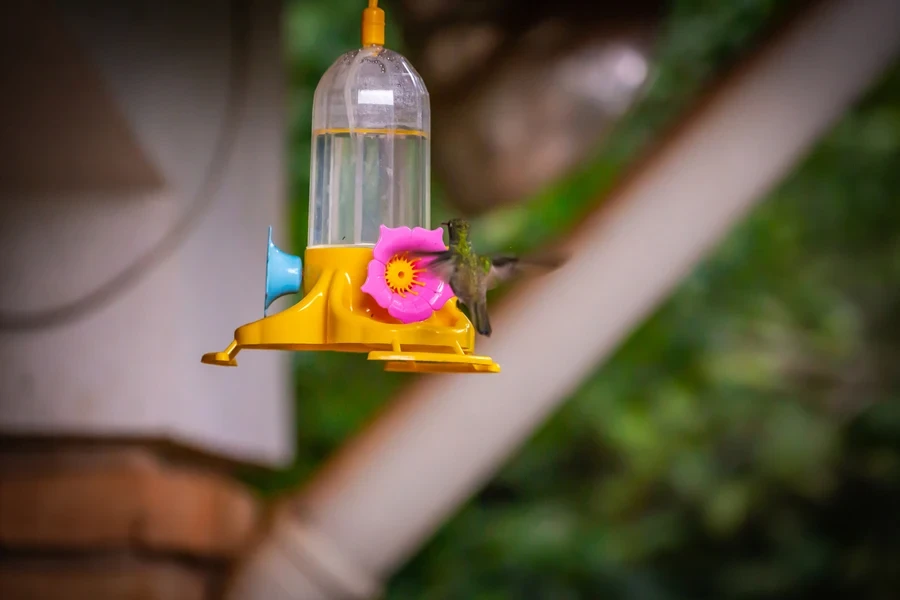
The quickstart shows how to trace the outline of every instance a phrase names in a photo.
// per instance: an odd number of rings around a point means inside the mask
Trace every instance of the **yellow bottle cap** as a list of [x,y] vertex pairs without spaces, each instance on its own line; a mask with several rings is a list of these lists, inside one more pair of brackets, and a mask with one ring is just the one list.
[[364,9],[362,21],[362,43],[363,47],[374,45],[383,46],[385,38],[385,15],[383,10],[377,7],[377,0],[370,0],[368,8]]

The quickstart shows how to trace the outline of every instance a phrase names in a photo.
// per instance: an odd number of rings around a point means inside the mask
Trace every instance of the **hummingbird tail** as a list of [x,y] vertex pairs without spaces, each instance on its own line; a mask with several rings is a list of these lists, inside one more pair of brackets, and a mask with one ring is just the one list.
[[478,333],[486,337],[490,337],[492,330],[488,313],[486,300],[476,302],[472,310],[475,328]]

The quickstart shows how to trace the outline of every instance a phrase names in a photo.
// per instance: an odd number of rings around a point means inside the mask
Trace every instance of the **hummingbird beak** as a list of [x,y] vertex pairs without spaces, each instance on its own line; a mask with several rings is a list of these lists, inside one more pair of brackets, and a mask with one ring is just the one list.
[[443,227],[445,227],[449,226],[449,221],[445,221],[447,222],[442,222],[439,224]]

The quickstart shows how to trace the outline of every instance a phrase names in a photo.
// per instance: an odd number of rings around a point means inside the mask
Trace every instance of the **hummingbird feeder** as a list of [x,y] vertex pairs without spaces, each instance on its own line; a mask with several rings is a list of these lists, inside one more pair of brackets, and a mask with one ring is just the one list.
[[[271,349],[297,351],[367,352],[369,360],[383,361],[387,371],[454,373],[499,372],[500,368],[490,357],[474,355],[475,328],[459,307],[450,286],[424,269],[426,259],[411,258],[407,252],[445,250],[442,228],[430,229],[430,97],[422,79],[405,56],[384,47],[384,11],[372,0],[362,14],[362,47],[342,55],[323,75],[314,94],[308,242],[303,258],[281,251],[273,242],[270,226],[267,253],[263,318],[236,328],[233,340],[224,351],[204,354],[202,363],[236,367],[236,356],[242,349]],[[265,315],[275,298],[300,292],[304,294],[297,304],[275,314]]]

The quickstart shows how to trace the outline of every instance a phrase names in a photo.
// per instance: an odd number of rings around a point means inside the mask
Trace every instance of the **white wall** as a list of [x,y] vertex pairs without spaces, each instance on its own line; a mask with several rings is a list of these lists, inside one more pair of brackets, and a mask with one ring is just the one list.
[[[110,304],[76,322],[51,329],[27,332],[0,332],[0,431],[167,437],[242,460],[275,463],[289,459],[293,451],[289,355],[275,352],[244,352],[236,370],[200,364],[202,353],[225,348],[237,326],[262,317],[267,226],[274,225],[276,243],[289,250],[284,164],[284,102],[279,1],[253,2],[250,87],[239,137],[226,178],[212,207],[181,249]],[[119,271],[163,235],[194,197],[209,162],[225,108],[229,72],[230,2],[179,2],[175,0],[72,0],[57,3],[74,38],[92,61],[148,158],[162,175],[166,186],[157,190],[10,192],[0,184],[0,270],[5,274],[0,299],[1,311],[50,307],[81,296]],[[98,151],[99,145],[87,143],[84,152]]]

